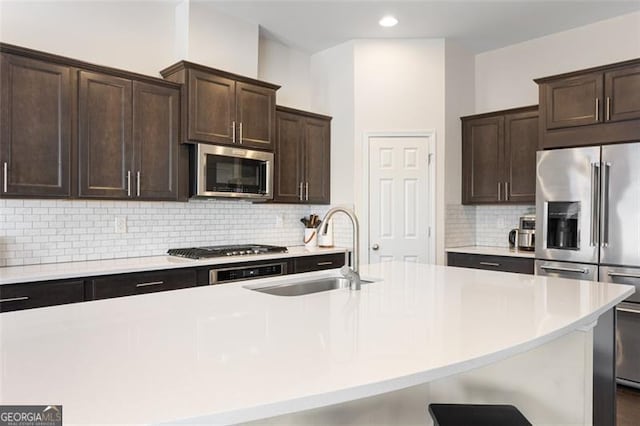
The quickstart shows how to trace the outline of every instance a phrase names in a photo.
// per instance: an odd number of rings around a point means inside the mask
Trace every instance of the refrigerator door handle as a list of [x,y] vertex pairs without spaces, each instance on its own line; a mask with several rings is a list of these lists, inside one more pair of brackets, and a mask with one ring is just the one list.
[[609,217],[609,187],[610,173],[611,163],[607,162],[603,164],[602,176],[603,174],[602,183],[601,217],[602,223],[600,231],[601,231],[601,244],[602,248],[606,248],[609,243],[609,223],[608,225]]
[[599,185],[600,179],[600,162],[595,162],[591,164],[591,211],[590,242],[590,246],[595,247],[598,243],[599,225],[599,221],[598,217],[599,213],[599,204],[598,195],[600,191]]

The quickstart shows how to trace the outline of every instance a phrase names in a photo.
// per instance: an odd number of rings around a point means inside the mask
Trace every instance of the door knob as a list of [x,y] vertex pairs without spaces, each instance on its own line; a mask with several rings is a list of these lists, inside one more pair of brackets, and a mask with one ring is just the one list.
[[372,250],[376,251],[379,250],[379,246],[378,244],[374,244],[372,247]]

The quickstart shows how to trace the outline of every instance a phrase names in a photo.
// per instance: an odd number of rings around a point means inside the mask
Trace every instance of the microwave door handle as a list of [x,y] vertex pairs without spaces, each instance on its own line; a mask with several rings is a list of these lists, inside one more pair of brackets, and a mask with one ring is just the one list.
[[608,247],[609,241],[609,228],[608,224],[609,218],[609,199],[610,173],[611,163],[603,163],[602,176],[602,190],[601,211],[600,209],[602,223],[600,228],[601,236],[601,244],[602,248]]
[[599,186],[600,178],[600,162],[595,162],[591,164],[591,221],[590,226],[590,246],[594,247],[597,245],[599,230],[599,202],[598,197],[600,190]]

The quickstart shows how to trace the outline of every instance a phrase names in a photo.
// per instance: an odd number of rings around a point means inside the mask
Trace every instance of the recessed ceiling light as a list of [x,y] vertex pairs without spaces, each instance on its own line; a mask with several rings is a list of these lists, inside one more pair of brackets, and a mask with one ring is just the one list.
[[379,25],[380,25],[384,27],[391,27],[395,26],[398,22],[398,20],[394,17],[390,15],[388,15],[379,20]]

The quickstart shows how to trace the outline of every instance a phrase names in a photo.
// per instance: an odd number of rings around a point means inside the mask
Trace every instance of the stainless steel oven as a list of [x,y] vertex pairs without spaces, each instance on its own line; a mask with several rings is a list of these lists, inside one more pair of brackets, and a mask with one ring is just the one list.
[[262,199],[273,199],[273,153],[246,149],[241,148],[202,144],[196,144],[192,150],[191,168],[192,174],[192,195],[198,197],[220,197]]

